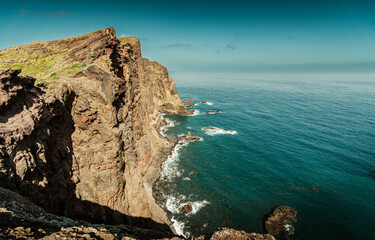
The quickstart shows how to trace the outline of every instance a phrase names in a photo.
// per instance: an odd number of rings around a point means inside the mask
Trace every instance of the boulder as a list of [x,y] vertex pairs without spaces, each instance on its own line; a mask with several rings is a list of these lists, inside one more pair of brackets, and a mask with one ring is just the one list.
[[192,213],[192,206],[190,204],[186,204],[183,208],[186,214],[190,213],[191,211]]

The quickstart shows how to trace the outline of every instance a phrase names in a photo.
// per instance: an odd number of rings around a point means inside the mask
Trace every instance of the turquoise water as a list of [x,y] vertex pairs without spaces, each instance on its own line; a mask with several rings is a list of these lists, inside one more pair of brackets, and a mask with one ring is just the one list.
[[[266,74],[173,73],[172,75],[182,100],[192,99],[196,104],[203,101],[212,102],[213,106],[201,104],[193,107],[201,112],[195,116],[165,116],[175,122],[175,126],[168,129],[166,135],[173,136],[189,132],[201,136],[204,140],[181,147],[168,166],[172,171],[157,184],[157,188],[164,193],[158,193],[161,204],[174,211],[170,216],[176,222],[175,226],[188,236],[211,232],[222,226],[253,232],[264,232],[263,221],[273,208],[279,205],[288,205],[298,210],[298,222],[293,224],[295,230],[292,239],[375,239],[375,76],[362,74],[352,75]],[[223,134],[209,135],[201,128],[210,126],[234,131],[238,134]],[[194,212],[187,215],[175,209],[187,203],[194,204]],[[221,110],[219,114],[204,114],[209,110]]]

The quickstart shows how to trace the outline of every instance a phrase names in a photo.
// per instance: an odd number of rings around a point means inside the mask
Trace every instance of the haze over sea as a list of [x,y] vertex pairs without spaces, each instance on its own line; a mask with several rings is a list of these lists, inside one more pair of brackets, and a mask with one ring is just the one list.
[[[298,210],[298,222],[293,224],[295,231],[291,238],[308,240],[325,239],[375,239],[375,78],[375,74],[347,73],[309,74],[305,73],[291,74],[209,73],[182,73],[176,72],[171,74],[176,84],[180,96],[182,100],[192,99],[197,105],[193,107],[200,112],[195,116],[164,116],[175,123],[165,133],[170,136],[177,136],[189,132],[201,136],[204,140],[180,147],[170,159],[168,177],[159,181],[158,188],[164,192],[161,198],[173,219],[175,229],[187,235],[195,235],[213,231],[222,226],[253,232],[264,232],[263,225],[266,216],[278,205],[288,205]],[[218,134],[202,131],[209,126],[227,130],[234,130],[238,134]],[[182,213],[177,209],[187,203],[193,204],[193,212],[188,214]],[[205,114],[209,110],[220,110],[218,114]],[[204,101],[213,105],[199,104]]]

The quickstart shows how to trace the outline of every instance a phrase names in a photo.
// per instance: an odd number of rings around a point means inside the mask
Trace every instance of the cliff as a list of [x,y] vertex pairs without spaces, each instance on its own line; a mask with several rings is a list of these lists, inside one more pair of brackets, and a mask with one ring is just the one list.
[[[87,239],[118,239],[173,237],[166,214],[156,203],[152,194],[152,188],[160,173],[160,165],[176,144],[176,140],[166,138],[160,134],[160,127],[165,123],[160,113],[187,115],[193,114],[179,98],[175,86],[166,69],[158,63],[142,58],[139,39],[132,37],[118,39],[112,27],[84,35],[47,42],[38,41],[25,45],[0,50],[0,236],[56,239],[81,237]],[[214,239],[227,239],[228,230],[217,234]],[[244,239],[250,235],[238,232]]]
[[155,202],[152,196],[152,186],[158,175],[161,162],[169,152],[174,143],[159,135],[159,129],[163,122],[160,112],[179,114],[192,114],[184,106],[177,93],[175,86],[166,69],[158,63],[142,58],[139,40],[135,38],[117,39],[113,28],[106,28],[86,35],[48,42],[37,42],[0,51],[0,68],[5,69],[11,68],[21,70],[6,70],[1,74],[0,83],[0,181],[1,185],[14,190],[53,213],[94,222],[119,223],[136,223],[149,227],[162,226],[168,223],[165,213]]

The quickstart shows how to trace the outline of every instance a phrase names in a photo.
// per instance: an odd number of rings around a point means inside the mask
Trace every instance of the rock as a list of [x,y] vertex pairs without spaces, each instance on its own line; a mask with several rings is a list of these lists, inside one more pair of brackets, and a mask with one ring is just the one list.
[[227,228],[222,228],[217,231],[211,236],[210,240],[276,240],[272,235],[268,234],[248,233],[245,232]]
[[190,142],[200,141],[202,139],[198,136],[194,135],[192,135],[189,131],[188,134],[180,137],[179,140],[184,140]]
[[206,114],[212,114],[219,113],[222,111],[214,110],[209,110],[211,111],[207,111]]
[[201,104],[208,104],[208,102],[201,102]]
[[187,100],[182,103],[186,106],[191,106],[195,105],[194,101],[193,103],[192,100]]
[[190,204],[186,204],[186,206],[185,204],[183,208],[185,212],[187,214],[191,212],[192,212],[192,206]]
[[294,222],[296,222],[297,211],[294,209],[288,206],[279,206],[274,209],[274,210],[270,216],[269,216],[265,222],[265,227],[268,233],[272,235],[277,235],[281,232],[286,232],[285,225],[290,224]]
[[320,192],[319,191],[316,187],[312,186],[312,190],[316,192]]

